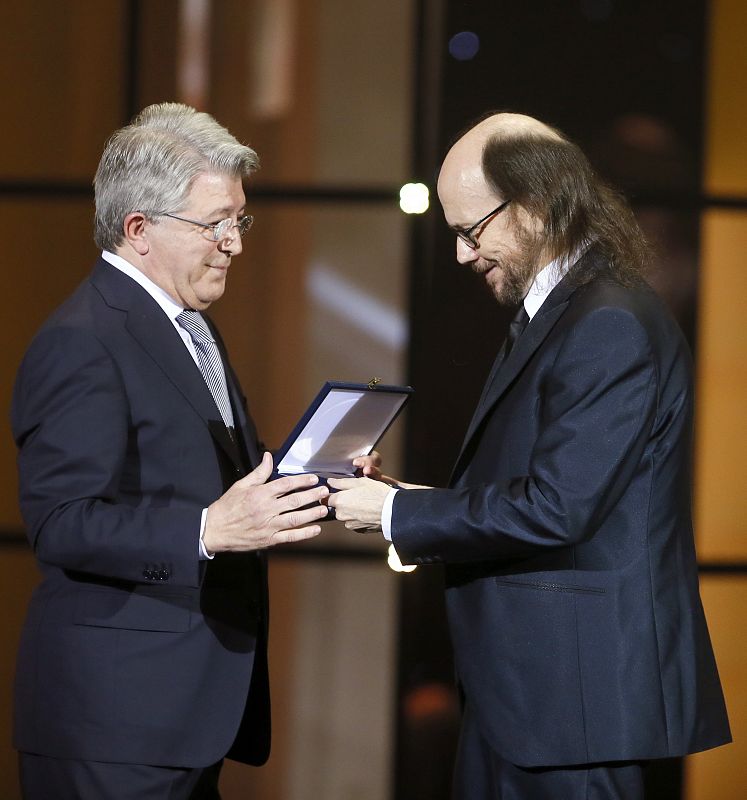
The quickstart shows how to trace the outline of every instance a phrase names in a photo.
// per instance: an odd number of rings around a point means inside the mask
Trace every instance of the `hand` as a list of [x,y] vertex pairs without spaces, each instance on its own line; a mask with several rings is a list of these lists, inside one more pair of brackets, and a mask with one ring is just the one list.
[[345,528],[368,532],[381,530],[381,514],[385,499],[390,489],[389,484],[367,478],[358,478],[328,479],[329,485],[337,491],[328,497],[327,504],[335,509],[337,519],[345,522]]
[[356,467],[356,475],[359,477],[367,477],[376,480],[382,480],[382,474],[380,468],[382,461],[381,455],[376,451],[372,451],[369,455],[356,457],[352,462],[353,466]]
[[360,475],[382,482],[393,488],[404,489],[425,489],[433,487],[418,484],[408,483],[382,473],[380,469],[382,461],[380,454],[373,450],[370,455],[358,457],[352,461],[353,465],[358,468]]
[[265,451],[261,464],[247,476],[238,481],[223,495],[208,507],[203,543],[209,554],[226,551],[249,551],[262,549],[279,544],[311,538],[321,533],[321,527],[315,523],[328,515],[328,509],[319,503],[330,494],[326,486],[316,486],[318,479],[315,475],[288,476],[267,483],[272,473],[272,456]]
[[357,469],[358,476],[370,478],[396,488],[415,488],[415,485],[407,484],[403,483],[392,477],[382,473],[380,468],[382,463],[381,455],[377,451],[373,451],[368,455],[355,458],[352,463]]

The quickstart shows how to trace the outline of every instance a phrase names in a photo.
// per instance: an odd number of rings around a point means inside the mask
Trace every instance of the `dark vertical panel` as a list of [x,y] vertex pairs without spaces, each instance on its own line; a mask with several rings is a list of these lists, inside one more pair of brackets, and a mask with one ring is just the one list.
[[[704,5],[702,0],[649,2],[642,0],[584,0],[562,3],[540,0],[518,3],[477,1],[449,3],[445,46],[451,36],[463,30],[472,30],[480,37],[480,50],[473,60],[459,61],[446,55],[443,120],[447,137],[473,117],[489,108],[513,108],[556,124],[588,148],[601,131],[622,114],[632,112],[647,114],[662,120],[679,132],[692,152],[699,155],[701,146]],[[690,185],[695,191],[700,176],[696,171]]]
[[[396,742],[393,796],[397,800],[446,800],[450,795],[450,778],[458,731],[458,710],[443,596],[443,575],[439,566],[403,575],[400,586],[400,614],[398,636]],[[429,409],[439,404],[427,382],[433,375],[431,328],[420,323],[428,318],[437,297],[441,296],[437,233],[441,213],[433,195],[431,211],[412,219],[410,297],[411,324],[408,366],[409,379],[417,386],[408,414],[410,420],[405,433],[405,472],[410,480],[437,482],[445,479],[449,457],[428,432]],[[414,177],[433,188],[442,147],[439,122],[443,105],[442,86],[444,24],[447,0],[417,0],[412,160]],[[429,471],[422,457],[426,449],[436,461]]]

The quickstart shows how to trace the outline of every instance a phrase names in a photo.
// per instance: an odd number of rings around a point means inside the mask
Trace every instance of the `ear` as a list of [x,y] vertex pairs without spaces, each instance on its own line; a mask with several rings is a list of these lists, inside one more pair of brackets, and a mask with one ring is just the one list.
[[123,224],[123,232],[125,239],[132,248],[140,255],[146,255],[150,249],[150,245],[147,236],[147,225],[148,221],[144,215],[140,212],[136,211],[128,214],[125,218]]

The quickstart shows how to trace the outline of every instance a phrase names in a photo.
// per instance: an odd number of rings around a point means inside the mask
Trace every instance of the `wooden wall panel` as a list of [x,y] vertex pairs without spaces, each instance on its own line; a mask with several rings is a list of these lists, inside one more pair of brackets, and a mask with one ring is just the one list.
[[124,72],[123,2],[87,0],[39,0],[33,3],[14,4],[10,18],[6,13],[0,31],[0,73],[3,77],[3,124],[0,130],[0,179],[14,179],[91,181],[105,139],[121,122],[123,110],[122,95]]
[[747,650],[744,646],[744,611],[747,606],[747,582],[741,577],[707,576],[701,580],[701,592],[718,663],[720,675],[725,693],[734,743],[690,757],[685,761],[685,800],[743,800],[747,783],[747,759],[745,755],[745,742],[747,738],[747,708],[743,700],[747,695]]
[[[0,73],[3,77],[3,125],[0,129],[0,181],[91,183],[104,140],[122,122],[124,69],[124,1],[70,0],[64,3],[41,0],[32,4],[15,5],[0,31]],[[14,447],[7,422],[13,381],[17,367],[30,338],[50,311],[64,299],[90,268],[95,252],[91,238],[93,209],[91,199],[4,194],[0,199],[0,233],[3,243],[3,268],[6,282],[1,329],[4,344],[0,361],[0,417],[7,421],[0,430],[0,528],[6,533],[20,529]],[[20,797],[17,780],[16,756],[10,741],[12,682],[18,637],[30,594],[39,577],[32,554],[22,542],[17,548],[5,543],[0,551],[3,576],[0,599],[4,619],[0,651],[0,798],[16,800]]]
[[[9,417],[12,387],[18,366],[30,340],[45,318],[71,291],[90,270],[97,253],[91,239],[93,213],[92,202],[87,200],[41,200],[37,198],[15,199],[1,198],[0,203],[0,237],[4,243],[3,260],[9,298],[4,304],[0,327],[4,344],[0,352],[0,418],[7,421]],[[0,429],[0,528],[20,526],[21,522],[17,504],[17,484],[14,445],[7,422]]]
[[[696,526],[700,558],[747,560],[747,541],[744,536],[747,514],[743,478],[747,460],[743,444],[747,437],[747,424],[743,410],[747,389],[747,342],[744,335],[744,300],[747,295],[747,280],[743,257],[747,247],[747,210],[726,211],[713,209],[702,215],[699,315],[696,434]],[[747,7],[739,0],[714,0],[710,5],[707,93],[706,156],[704,163],[704,189],[713,193],[735,193],[747,200],[747,158],[745,152],[747,113],[743,100],[747,86],[747,55],[741,33],[747,23]]]
[[710,43],[709,71],[706,95],[707,99],[706,138],[704,185],[708,193],[744,196],[747,192],[747,154],[745,148],[747,141],[747,52],[745,46],[745,32],[747,25],[747,8],[743,0],[710,0],[709,36]]
[[0,607],[3,611],[2,638],[0,646],[0,797],[4,800],[21,800],[17,777],[17,756],[11,745],[12,686],[15,669],[15,656],[21,628],[33,587],[38,580],[39,573],[29,549],[1,549],[0,556],[3,578],[0,584]]
[[744,255],[747,251],[747,211],[712,211],[703,214],[702,222],[697,387],[695,505],[699,555],[701,559],[740,560],[747,561],[747,498],[745,494],[745,473],[747,469],[747,417],[744,412],[747,395],[747,337],[745,333],[745,301],[747,297],[747,272]]
[[[747,431],[744,409],[747,392],[747,339],[744,326],[747,283],[744,254],[747,250],[747,210],[724,211],[713,208],[702,215],[698,339],[695,488],[695,517],[699,559],[747,562],[747,503],[744,489]],[[686,800],[742,800],[747,782],[747,649],[744,643],[744,610],[747,603],[747,575],[737,574],[727,577],[705,576],[700,583],[724,689],[735,743],[689,758],[686,765]],[[709,37],[705,129],[704,192],[734,196],[747,201],[747,159],[744,152],[747,139],[747,109],[744,100],[747,83],[747,58],[743,32],[747,23],[747,6],[740,0],[710,0]]]

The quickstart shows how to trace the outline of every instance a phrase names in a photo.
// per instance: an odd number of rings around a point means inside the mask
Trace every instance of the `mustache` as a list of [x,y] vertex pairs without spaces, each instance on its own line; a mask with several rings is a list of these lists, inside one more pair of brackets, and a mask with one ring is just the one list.
[[501,266],[501,261],[492,259],[490,260],[484,260],[482,264],[478,262],[472,262],[470,266],[471,270],[476,274],[484,274],[489,271],[493,268],[497,266]]

